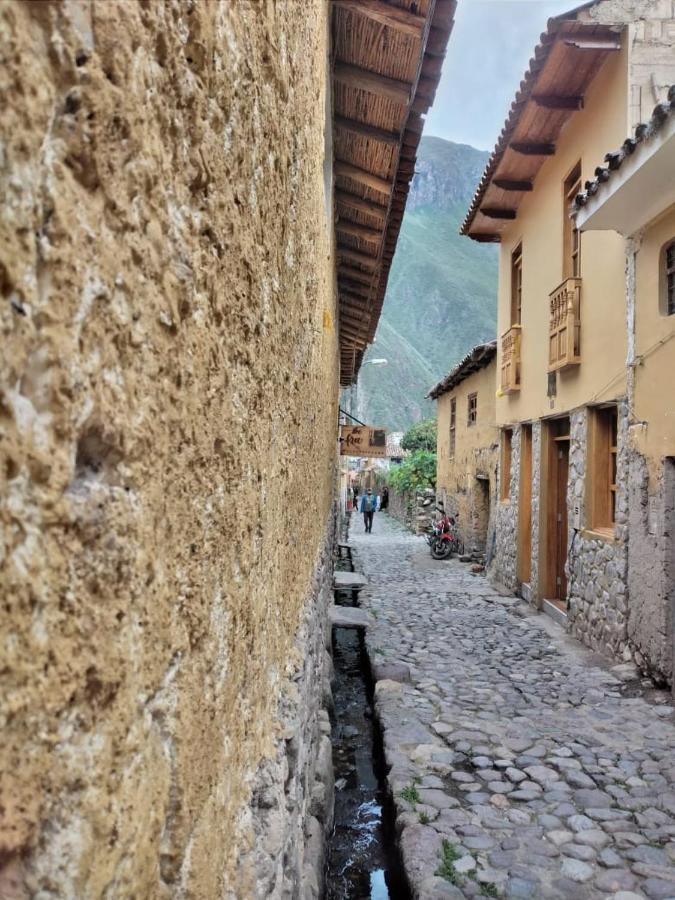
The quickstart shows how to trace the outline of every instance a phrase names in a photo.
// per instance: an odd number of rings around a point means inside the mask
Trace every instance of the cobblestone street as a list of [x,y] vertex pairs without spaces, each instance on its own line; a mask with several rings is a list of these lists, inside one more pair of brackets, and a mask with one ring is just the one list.
[[534,614],[519,598],[502,596],[460,561],[432,561],[424,538],[412,536],[385,514],[376,514],[373,534],[364,534],[360,516],[353,519],[350,536],[357,566],[370,580],[359,601],[374,617],[365,639],[376,679],[376,712],[384,731],[384,745],[404,861],[415,897],[606,898],[622,900],[675,898],[675,726],[669,696],[630,680],[629,666],[612,668],[571,639],[546,616]]

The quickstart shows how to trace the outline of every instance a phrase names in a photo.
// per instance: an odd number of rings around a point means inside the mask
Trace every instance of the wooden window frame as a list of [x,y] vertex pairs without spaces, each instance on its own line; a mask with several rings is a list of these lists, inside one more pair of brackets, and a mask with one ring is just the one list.
[[570,210],[576,196],[581,190],[581,161],[578,161],[565,179],[563,185],[563,280],[573,277],[581,277],[581,233],[576,227],[576,222],[570,215]]
[[512,453],[513,429],[509,428],[503,428],[501,434],[500,485],[500,501],[505,502],[510,501],[510,487],[511,477]]
[[456,396],[450,399],[450,413],[449,436],[449,458],[454,459],[456,447]]
[[511,326],[522,324],[522,242],[517,245],[511,255]]
[[617,469],[618,439],[618,410],[616,405],[590,409],[588,453],[589,491],[588,496],[590,512],[590,529],[595,532],[613,536],[616,523]]
[[472,427],[476,425],[477,421],[477,392],[473,392],[467,396],[467,427]]
[[[666,242],[663,246],[659,257],[660,307],[660,313],[664,316],[670,316],[675,315],[675,237]],[[668,259],[672,253],[672,260]]]

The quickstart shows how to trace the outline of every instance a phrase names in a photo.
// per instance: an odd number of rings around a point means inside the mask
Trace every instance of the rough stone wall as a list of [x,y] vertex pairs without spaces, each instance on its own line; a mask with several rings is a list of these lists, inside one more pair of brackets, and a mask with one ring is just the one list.
[[675,466],[670,458],[665,460],[658,480],[650,486],[647,462],[641,454],[629,447],[628,476],[628,590],[629,602],[627,631],[636,665],[658,681],[672,681],[673,666],[672,627],[672,592],[675,588],[674,572],[672,568],[673,537],[675,533]]
[[[521,433],[519,424],[512,429],[511,471],[509,497],[508,501],[498,500],[495,506],[495,545],[494,554],[489,561],[489,575],[492,580],[511,590],[516,590],[518,586],[517,568],[518,522]],[[501,497],[501,482],[502,474],[500,461],[497,468],[497,476],[496,497]]]
[[537,598],[541,599],[539,585],[539,546],[541,475],[541,464],[542,426],[541,421],[532,423],[532,484],[531,507],[531,563],[529,599],[532,604],[537,605]]
[[[15,880],[17,897],[254,897],[254,870],[241,859],[272,859],[274,895],[298,896],[294,878],[307,877],[301,822],[305,809],[319,810],[310,758],[327,730],[313,685],[321,683],[325,657],[302,661],[296,640],[319,647],[317,592],[330,551],[337,406],[330,207],[323,181],[327,10],[321,0],[253,2],[63,3],[6,2],[0,5],[1,121],[0,323],[3,351],[0,363],[0,553],[2,606],[0,894]],[[249,813],[249,800],[268,771],[276,807],[258,803],[259,823]],[[282,821],[265,847],[265,811],[275,808]],[[289,767],[293,797],[281,802],[278,775]]]
[[587,645],[609,657],[631,657],[627,631],[628,606],[627,587],[628,454],[627,447],[628,425],[627,406],[625,402],[618,404],[618,421],[617,484],[614,539],[602,539],[585,530],[575,533],[572,518],[574,504],[580,504],[582,524],[587,522],[585,504],[586,495],[588,410],[584,408],[571,413],[568,494],[568,560],[566,569],[568,577],[568,624],[571,632]]
[[[490,535],[494,529],[494,518],[497,499],[496,489],[497,445],[472,450],[470,471],[455,480],[455,489],[444,488],[437,492],[444,503],[446,511],[457,520],[460,537],[467,552],[475,551],[482,554],[490,547]],[[481,486],[480,481],[487,482],[487,491]]]

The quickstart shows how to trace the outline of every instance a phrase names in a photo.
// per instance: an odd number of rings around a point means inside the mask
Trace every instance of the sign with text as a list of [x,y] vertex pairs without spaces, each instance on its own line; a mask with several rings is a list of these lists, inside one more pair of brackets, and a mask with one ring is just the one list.
[[386,429],[369,426],[350,426],[342,425],[340,429],[340,455],[368,457],[386,458]]

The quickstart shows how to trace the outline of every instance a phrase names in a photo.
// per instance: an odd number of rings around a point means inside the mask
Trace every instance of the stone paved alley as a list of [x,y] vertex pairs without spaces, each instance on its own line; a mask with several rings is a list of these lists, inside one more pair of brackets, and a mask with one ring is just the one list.
[[360,604],[373,615],[366,641],[376,680],[376,710],[384,731],[384,746],[404,861],[415,897],[505,896],[511,898],[675,898],[675,725],[667,693],[642,690],[639,681],[628,681],[626,666],[613,669],[569,638],[546,616],[533,614],[520,599],[501,595],[459,560],[434,562],[422,537],[414,537],[386,515],[377,514],[373,534],[364,535],[359,517],[353,521],[349,540],[355,545],[356,567],[369,576],[369,586],[361,593]]

